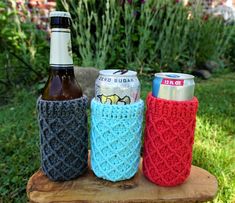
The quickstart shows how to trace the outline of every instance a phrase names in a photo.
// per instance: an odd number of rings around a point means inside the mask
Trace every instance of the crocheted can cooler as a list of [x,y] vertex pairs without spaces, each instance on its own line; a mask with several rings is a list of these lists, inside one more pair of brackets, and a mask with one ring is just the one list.
[[188,101],[172,101],[153,97],[151,93],[149,93],[147,99],[146,123],[144,143],[143,162],[143,173],[149,180],[156,184],[163,186],[174,186],[183,183],[189,175],[190,173],[192,157],[192,149],[194,141],[194,133],[196,121],[196,114],[198,106],[198,101],[196,97]]
[[40,143],[41,165],[43,171],[51,180],[58,181],[63,181],[72,179],[77,177],[85,172],[87,168],[88,150],[87,116],[86,112],[87,104],[87,97],[83,96],[82,98],[64,101],[46,101],[41,99],[41,96],[37,101],[38,115],[38,119],[40,135]]
[[93,99],[91,103],[91,167],[96,176],[113,182],[129,179],[134,176],[138,169],[140,159],[141,139],[142,126],[143,116],[144,102],[141,100],[135,103],[128,105],[117,105],[103,104]]

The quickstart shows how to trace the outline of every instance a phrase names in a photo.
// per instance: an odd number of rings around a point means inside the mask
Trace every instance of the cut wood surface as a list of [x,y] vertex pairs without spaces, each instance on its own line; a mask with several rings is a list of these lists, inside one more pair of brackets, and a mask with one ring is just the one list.
[[211,200],[215,197],[218,186],[216,178],[204,169],[192,165],[191,173],[187,180],[181,185],[174,187],[160,187],[148,181],[142,174],[141,164],[138,173],[130,180],[114,183],[97,178],[90,169],[82,176],[72,181],[58,182],[53,182],[46,177],[41,170],[38,171],[29,179],[27,187],[27,194],[30,202],[39,203],[58,203],[64,202],[69,203],[84,202],[88,203],[99,202],[124,202],[122,203],[131,202],[180,202],[201,202]]

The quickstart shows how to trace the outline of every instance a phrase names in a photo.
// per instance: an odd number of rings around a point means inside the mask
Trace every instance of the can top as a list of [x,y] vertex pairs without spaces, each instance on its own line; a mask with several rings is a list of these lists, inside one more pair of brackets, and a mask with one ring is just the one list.
[[50,19],[52,17],[61,17],[70,18],[71,20],[71,16],[69,12],[59,11],[52,11],[52,13],[51,11],[49,15]]
[[194,76],[189,74],[178,73],[168,72],[160,72],[162,73],[157,73],[156,72],[155,77],[165,78],[174,79],[185,79],[183,80],[190,79],[194,79]]
[[129,70],[124,70],[114,69],[111,69],[107,70],[103,70],[99,71],[100,75],[107,76],[122,77],[132,77],[137,75],[137,72]]

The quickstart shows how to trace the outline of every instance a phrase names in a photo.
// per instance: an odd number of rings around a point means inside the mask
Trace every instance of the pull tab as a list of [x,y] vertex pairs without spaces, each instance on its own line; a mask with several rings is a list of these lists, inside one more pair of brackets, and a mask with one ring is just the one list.
[[119,70],[113,73],[114,74],[115,74],[120,72],[121,74],[119,75],[122,75],[128,72],[128,70],[124,69],[123,70]]

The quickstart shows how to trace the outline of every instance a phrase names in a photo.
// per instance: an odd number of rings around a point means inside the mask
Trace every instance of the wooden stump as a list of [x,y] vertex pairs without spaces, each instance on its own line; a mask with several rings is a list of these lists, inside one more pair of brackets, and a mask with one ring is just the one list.
[[129,202],[173,202],[199,202],[211,200],[215,197],[217,191],[218,185],[216,178],[204,169],[192,165],[191,174],[184,184],[174,187],[160,187],[148,181],[142,174],[142,167],[140,166],[138,173],[130,180],[114,183],[97,178],[90,169],[82,176],[72,181],[58,182],[54,182],[50,180],[43,174],[41,170],[38,171],[29,179],[27,187],[27,194],[30,202],[39,203],[50,203],[67,202],[65,203],[74,202],[84,202],[88,203],[99,202],[120,202],[124,203]]

